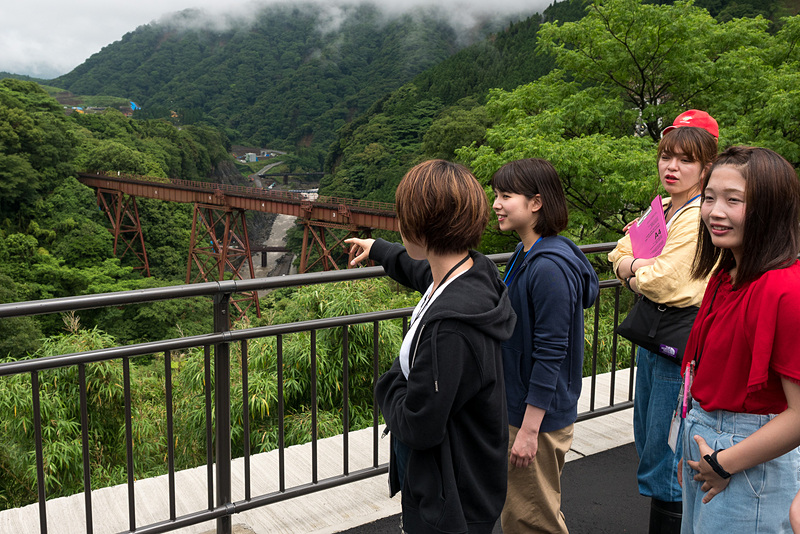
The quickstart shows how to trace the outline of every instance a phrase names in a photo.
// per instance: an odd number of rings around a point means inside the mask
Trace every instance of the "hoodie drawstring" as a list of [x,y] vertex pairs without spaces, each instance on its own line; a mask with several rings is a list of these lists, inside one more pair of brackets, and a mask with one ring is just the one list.
[[432,336],[431,340],[432,348],[432,368],[434,383],[435,393],[439,393],[438,384],[439,373],[438,364],[437,343],[436,343],[440,321],[436,321],[433,326]]

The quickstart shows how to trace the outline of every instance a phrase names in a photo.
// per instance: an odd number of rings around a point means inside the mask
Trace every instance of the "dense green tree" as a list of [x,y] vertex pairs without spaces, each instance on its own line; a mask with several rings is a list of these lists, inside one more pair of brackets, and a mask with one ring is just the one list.
[[[184,281],[192,219],[190,205],[139,200],[139,213],[155,279],[143,279],[132,255],[119,260],[113,257],[113,239],[106,214],[98,209],[95,191],[77,182],[73,169],[119,172],[207,181],[214,172],[230,159],[227,135],[207,125],[199,124],[179,128],[164,120],[133,120],[112,109],[101,114],[65,114],[63,109],[35,83],[4,79],[0,83],[0,260],[0,277],[14,281],[2,296],[4,301],[30,300],[151,287]],[[189,331],[206,323],[203,311],[195,304],[165,306],[155,303],[125,310],[108,309],[85,312],[84,317],[123,342],[170,337],[181,330]],[[41,316],[7,322],[0,328],[9,329],[17,323],[20,335],[7,337],[11,345],[0,346],[0,356],[10,347],[12,356],[21,357],[37,346],[32,336],[55,334],[61,326],[57,317]]]
[[729,83],[732,66],[740,67],[735,54],[744,47],[753,49],[763,46],[765,38],[765,20],[743,19],[721,25],[704,10],[694,7],[691,2],[678,1],[671,5],[647,5],[638,0],[614,0],[594,3],[588,7],[586,16],[581,21],[561,24],[545,23],[540,30],[539,48],[555,55],[558,65],[581,82],[605,88],[614,96],[622,99],[640,112],[642,125],[654,140],[659,140],[664,117],[674,116],[687,107],[702,101],[710,94],[719,95],[719,86]]
[[[457,149],[484,137],[489,121],[488,115],[484,107],[475,105],[470,106],[465,103],[464,107],[451,107],[442,112],[424,134],[422,148],[425,154],[435,158],[446,159],[452,159]],[[464,99],[468,102],[472,99]]]
[[0,80],[0,221],[5,219],[19,223],[29,216],[33,205],[43,197],[59,181],[60,177],[71,172],[70,162],[76,141],[67,119],[56,102],[35,83],[9,79]]
[[647,5],[638,0],[604,0],[587,7],[587,17],[576,23],[542,25],[538,46],[553,53],[563,69],[511,91],[493,90],[486,107],[492,121],[483,142],[457,151],[485,182],[502,163],[523,157],[543,157],[553,162],[559,172],[571,206],[571,235],[583,243],[616,240],[623,225],[648,203],[657,190],[655,147],[661,131],[684,108],[705,108],[720,121],[722,146],[735,142],[757,143],[783,152],[797,162],[796,94],[784,88],[794,86],[798,69],[797,46],[799,18],[785,19],[782,31],[770,36],[764,19],[741,19],[719,24],[703,10],[681,1],[671,5]]
[[125,173],[146,176],[164,176],[163,170],[145,154],[118,141],[112,140],[92,140],[88,145],[84,147],[85,151],[80,154],[75,162],[78,167],[92,172]]
[[[0,359],[8,357],[15,359],[21,358],[37,350],[41,344],[42,333],[37,322],[32,318],[28,317],[0,318]],[[12,278],[0,273],[0,303],[10,303],[22,300],[17,292],[17,285]]]

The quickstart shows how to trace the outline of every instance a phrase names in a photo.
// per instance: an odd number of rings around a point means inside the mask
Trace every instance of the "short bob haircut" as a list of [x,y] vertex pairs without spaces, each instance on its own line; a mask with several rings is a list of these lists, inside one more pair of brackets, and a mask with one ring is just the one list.
[[677,153],[682,153],[692,162],[698,161],[704,168],[715,160],[718,150],[718,143],[716,138],[705,129],[697,127],[680,127],[669,131],[659,142],[657,154],[658,159],[664,154],[673,155]]
[[524,195],[527,199],[531,199],[540,194],[542,205],[533,228],[536,233],[543,237],[553,236],[558,234],[566,228],[568,223],[568,209],[564,190],[556,170],[549,161],[539,158],[526,158],[507,163],[495,172],[490,181],[490,186],[495,192],[499,191]]
[[[704,192],[714,170],[723,166],[734,167],[745,179],[745,212],[743,236],[743,252],[740,265],[737,265],[736,287],[753,280],[769,270],[788,267],[794,262],[800,251],[800,182],[792,166],[781,156],[769,149],[734,145],[719,155],[704,179],[703,188]],[[698,246],[692,270],[693,278],[702,279],[709,275],[734,266],[735,262],[732,251],[715,247],[705,224],[700,224]]]
[[484,190],[473,175],[465,166],[443,160],[431,160],[419,164],[408,171],[396,189],[396,209],[403,237],[438,254],[461,252],[478,246],[489,219],[488,201]]

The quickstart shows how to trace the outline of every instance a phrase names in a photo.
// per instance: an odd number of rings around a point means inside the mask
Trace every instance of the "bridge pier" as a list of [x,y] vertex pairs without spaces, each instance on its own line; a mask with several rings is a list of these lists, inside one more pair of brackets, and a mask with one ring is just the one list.
[[134,270],[142,270],[146,276],[150,276],[149,264],[142,232],[135,196],[125,195],[122,191],[97,188],[97,202],[109,218],[111,225],[109,230],[114,237],[113,254],[121,260],[130,252],[136,257],[138,265],[134,266]]
[[[241,272],[246,262],[251,279],[255,277],[246,224],[245,210],[224,206],[195,203],[189,254],[187,266],[186,283],[217,281],[225,280],[226,272],[231,273],[231,279],[242,280]],[[241,317],[254,305],[258,317],[261,317],[257,291],[237,293],[230,301]]]

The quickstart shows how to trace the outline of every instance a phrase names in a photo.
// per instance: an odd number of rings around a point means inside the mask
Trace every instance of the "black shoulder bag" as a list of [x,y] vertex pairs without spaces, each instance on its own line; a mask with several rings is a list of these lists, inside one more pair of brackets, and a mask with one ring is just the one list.
[[638,345],[677,364],[682,362],[683,355],[694,320],[700,308],[693,306],[682,308],[659,304],[641,296],[622,323],[616,329],[616,333]]

